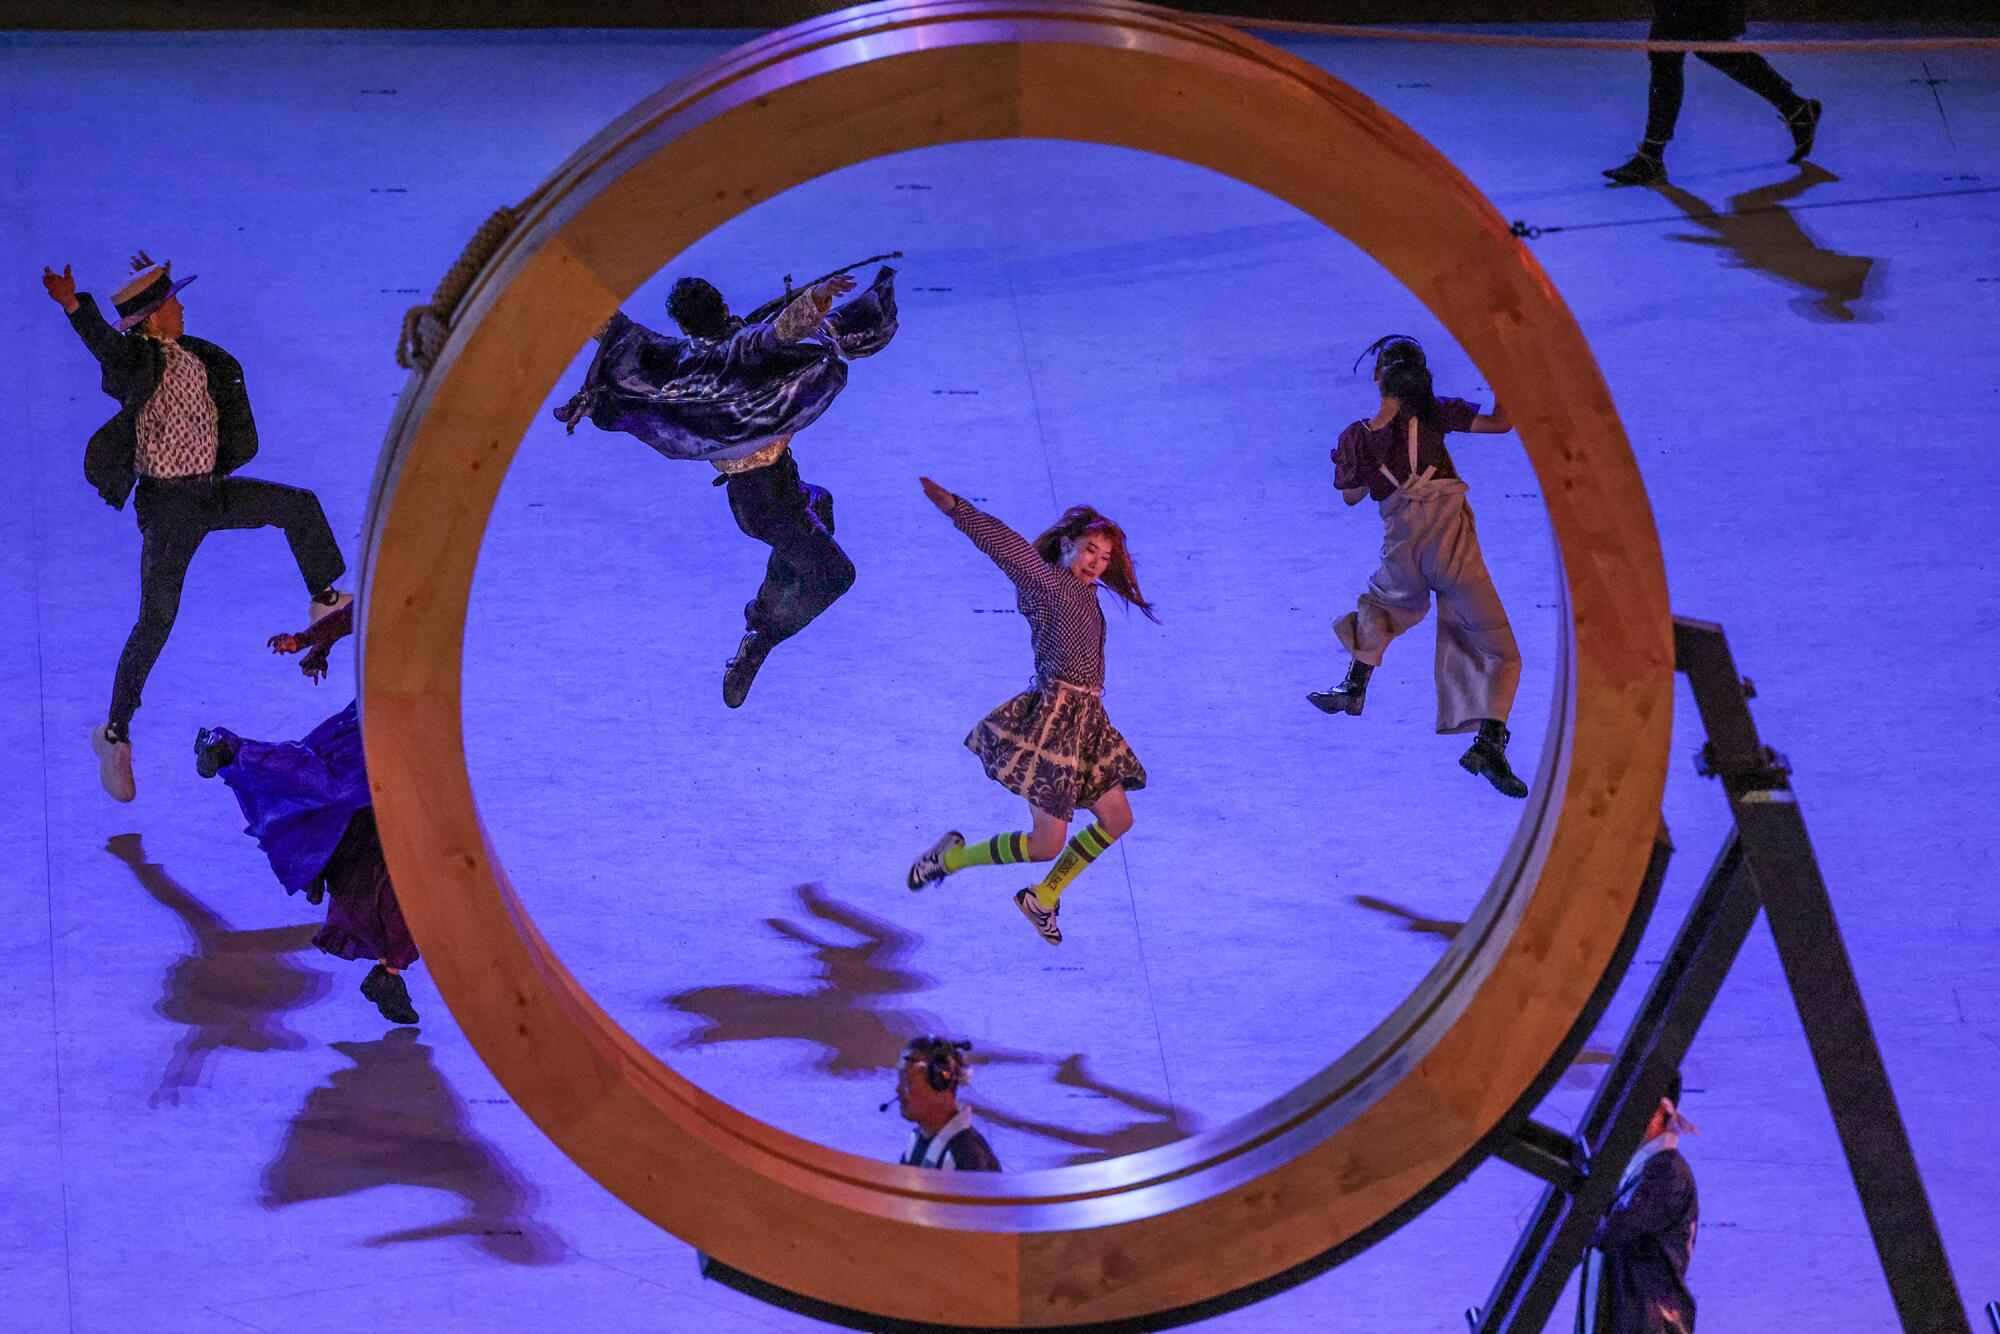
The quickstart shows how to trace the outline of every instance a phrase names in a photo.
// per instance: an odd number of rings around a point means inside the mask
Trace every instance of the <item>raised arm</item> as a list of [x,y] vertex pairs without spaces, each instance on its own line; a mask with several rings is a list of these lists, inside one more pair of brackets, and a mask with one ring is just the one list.
[[835,300],[853,289],[857,283],[850,275],[840,274],[815,285],[796,297],[784,308],[773,322],[773,333],[777,341],[783,343],[795,342],[816,330],[825,319]]
[[1031,544],[1004,523],[980,510],[962,497],[950,493],[929,478],[922,478],[922,482],[927,495],[979,549],[987,555],[1017,585],[1038,584],[1048,577],[1051,568]]
[[66,264],[60,275],[45,265],[42,280],[46,291],[64,310],[73,328],[96,360],[108,371],[120,370],[131,349],[131,344],[119,335],[103,317],[94,300],[88,293],[78,293],[70,266]]

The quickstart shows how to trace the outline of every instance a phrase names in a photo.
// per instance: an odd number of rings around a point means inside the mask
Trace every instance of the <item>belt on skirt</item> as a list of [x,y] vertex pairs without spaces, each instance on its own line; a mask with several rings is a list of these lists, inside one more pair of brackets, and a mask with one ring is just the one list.
[[1058,678],[1053,678],[1047,681],[1038,677],[1031,679],[1030,690],[1037,693],[1051,691],[1055,689],[1067,689],[1077,691],[1101,698],[1103,694],[1103,687],[1090,687]]

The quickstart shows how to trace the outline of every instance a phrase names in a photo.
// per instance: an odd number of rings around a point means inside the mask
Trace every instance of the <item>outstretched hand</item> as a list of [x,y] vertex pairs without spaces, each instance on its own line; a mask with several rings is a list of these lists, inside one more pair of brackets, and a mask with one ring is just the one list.
[[926,495],[941,512],[950,513],[959,498],[928,477],[921,477],[920,480]]
[[302,646],[301,638],[296,634],[287,633],[272,636],[268,641],[268,645],[274,654],[291,654],[299,652]]
[[43,284],[50,297],[61,305],[67,312],[77,309],[76,288],[70,265],[66,264],[64,269],[59,275],[45,265],[42,277]]
[[837,298],[846,294],[856,287],[856,279],[850,274],[837,274],[820,284],[831,298]]

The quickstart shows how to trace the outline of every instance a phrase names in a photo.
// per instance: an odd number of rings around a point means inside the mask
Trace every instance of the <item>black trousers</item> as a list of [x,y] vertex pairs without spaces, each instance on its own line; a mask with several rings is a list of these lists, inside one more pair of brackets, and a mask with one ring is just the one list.
[[140,704],[144,685],[174,626],[187,570],[203,539],[213,531],[274,526],[283,529],[308,591],[313,595],[331,586],[347,568],[316,495],[308,490],[254,479],[208,474],[182,480],[139,479],[134,505],[142,538],[139,615],[120,657],[114,681],[109,718],[114,730],[126,727]]
[[745,606],[746,629],[757,632],[773,645],[799,632],[852,586],[856,568],[835,540],[830,492],[802,482],[794,456],[787,450],[771,465],[727,477],[726,490],[733,517],[743,533],[773,548],[758,595]]
[[[1782,115],[1791,116],[1804,102],[1790,83],[1774,69],[1762,55],[1752,51],[1713,52],[1697,52],[1698,58],[1771,103]],[[1663,144],[1672,138],[1684,97],[1684,69],[1687,52],[1650,52],[1651,69],[1645,139]]]

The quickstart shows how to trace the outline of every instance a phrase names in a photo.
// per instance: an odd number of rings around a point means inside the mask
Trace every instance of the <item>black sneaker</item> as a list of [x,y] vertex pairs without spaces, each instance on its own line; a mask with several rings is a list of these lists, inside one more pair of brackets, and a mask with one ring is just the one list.
[[1784,118],[1793,140],[1795,150],[1786,161],[1798,164],[1809,156],[1814,144],[1817,126],[1821,118],[1822,104],[1817,100],[1809,99]]
[[220,770],[234,762],[237,748],[233,737],[222,729],[201,728],[198,732],[194,744],[197,774],[205,779],[214,777]]
[[741,640],[736,654],[727,662],[723,683],[723,696],[726,706],[733,709],[741,706],[745,701],[755,678],[772,647],[758,631],[747,631]]
[[1515,799],[1526,798],[1529,790],[1527,784],[1511,771],[1504,750],[1511,735],[1504,725],[1494,720],[1482,720],[1478,737],[1460,759],[1461,766],[1470,773],[1486,778],[1493,787],[1504,795]]
[[377,963],[361,983],[360,989],[365,998],[374,1003],[384,1018],[395,1024],[414,1025],[420,1023],[419,1018],[411,1003],[405,982],[400,974],[392,972],[383,964]]
[[1013,899],[1022,913],[1034,926],[1043,939],[1052,945],[1059,945],[1062,940],[1062,934],[1056,919],[1060,907],[1046,910],[1041,908],[1035,888],[1029,887],[1017,893]]
[[1640,151],[1618,167],[1604,170],[1602,174],[1614,183],[1622,185],[1646,185],[1656,183],[1666,179],[1663,157]]
[[912,864],[906,881],[908,889],[915,892],[942,881],[949,873],[945,865],[945,854],[951,849],[964,846],[965,841],[963,835],[957,831],[951,831],[943,836]]

